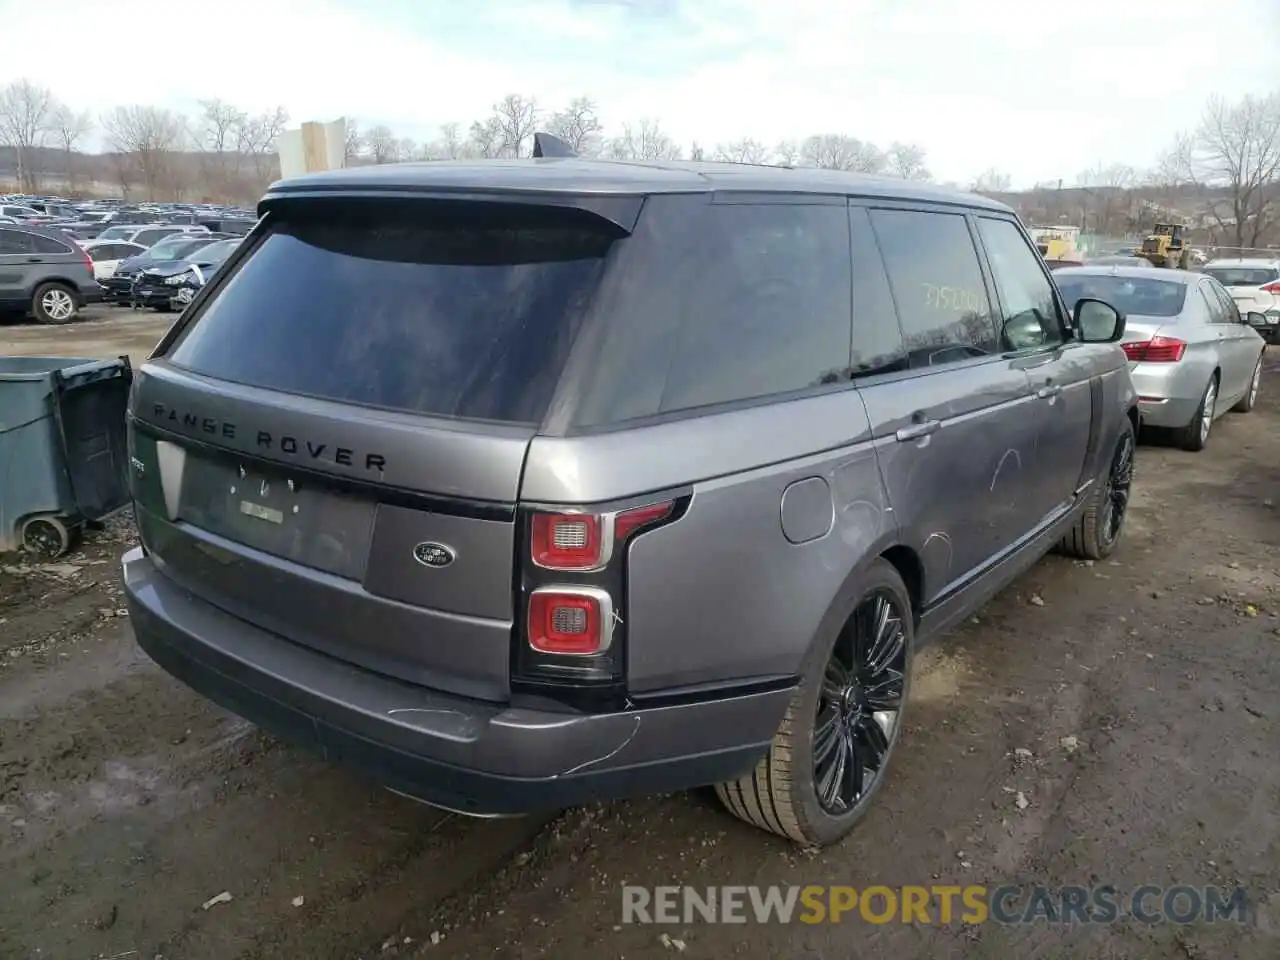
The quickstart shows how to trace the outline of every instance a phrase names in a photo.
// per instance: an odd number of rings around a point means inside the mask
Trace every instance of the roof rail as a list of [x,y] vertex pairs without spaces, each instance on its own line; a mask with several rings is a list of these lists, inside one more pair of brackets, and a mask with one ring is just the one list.
[[532,156],[536,158],[571,158],[577,156],[571,147],[564,141],[548,133],[538,132],[534,134],[534,142]]

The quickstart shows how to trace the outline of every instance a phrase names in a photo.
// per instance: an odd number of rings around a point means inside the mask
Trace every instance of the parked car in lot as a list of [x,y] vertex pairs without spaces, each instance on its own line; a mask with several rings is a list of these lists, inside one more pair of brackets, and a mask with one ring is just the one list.
[[154,264],[145,268],[134,278],[131,297],[134,304],[153,308],[163,312],[182,309],[184,303],[174,301],[181,289],[203,285],[205,276],[216,271],[242,241],[239,237],[207,244],[185,258]]
[[73,320],[83,304],[101,300],[101,289],[94,278],[93,265],[87,254],[72,241],[50,229],[31,225],[0,226],[0,312],[31,313],[41,323],[60,324]]
[[169,305],[171,310],[181,311],[193,302],[195,295],[215,278],[218,272],[241,242],[240,237],[209,248],[195,257],[189,270],[172,276],[165,282],[172,288],[173,294]]
[[1252,411],[1259,390],[1264,344],[1255,327],[1266,322],[1258,313],[1241,314],[1233,300],[1212,274],[1149,268],[1079,268],[1057,272],[1057,282],[1068,304],[1080,298],[1101,298],[1127,315],[1125,336],[1121,344],[1130,361],[1131,375],[1138,393],[1143,422],[1151,426],[1176,430],[1182,447],[1196,452],[1206,445],[1215,419],[1229,410]]
[[144,270],[178,262],[225,237],[219,234],[181,233],[163,239],[136,256],[126,259],[119,264],[111,277],[103,281],[104,297],[108,303],[127,304],[133,301],[135,280]]
[[147,248],[129,241],[96,240],[87,242],[83,245],[93,263],[95,279],[101,282],[111,278],[120,263],[144,253]]
[[114,225],[98,233],[97,240],[124,240],[137,243],[144,247],[148,247],[166,238],[176,234],[207,234],[209,230],[200,226],[168,224],[164,225],[148,224]]
[[1218,281],[1229,293],[1241,311],[1261,313],[1265,318],[1265,324],[1256,329],[1270,343],[1280,342],[1280,258],[1271,259],[1253,258],[1249,259],[1220,259],[1209,262],[1202,271]]
[[1092,266],[1130,266],[1145,267],[1150,266],[1150,262],[1142,257],[1122,255],[1106,255],[1093,258],[1088,258],[1085,265]]
[[142,544],[122,561],[135,636],[157,663],[211,699],[430,803],[473,814],[504,814],[712,783],[737,817],[805,844],[832,842],[849,831],[883,783],[900,735],[916,647],[957,623],[1056,544],[1072,556],[1106,557],[1118,540],[1128,505],[1138,406],[1120,341],[1126,320],[1106,302],[1084,298],[1069,313],[1027,233],[1007,205],[931,186],[834,172],[705,163],[616,163],[565,158],[550,162],[458,162],[354,168],[277,183],[260,206],[265,217],[139,371],[131,403],[131,475]]

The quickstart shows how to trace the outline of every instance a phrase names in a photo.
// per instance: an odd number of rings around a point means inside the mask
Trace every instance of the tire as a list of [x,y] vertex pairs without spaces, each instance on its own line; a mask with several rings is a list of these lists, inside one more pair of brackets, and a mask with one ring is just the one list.
[[[828,845],[846,836],[864,814],[889,774],[894,750],[901,735],[910,686],[911,663],[914,650],[914,628],[910,595],[895,567],[879,558],[866,570],[855,612],[836,638],[813,651],[767,754],[747,776],[715,786],[718,798],[731,813],[748,823],[808,847]],[[888,640],[882,654],[893,652],[882,671],[858,669],[858,653],[853,654],[854,668],[850,675],[867,679],[854,694],[844,687],[844,697],[832,697],[831,690],[839,685],[832,673],[836,655],[853,649],[852,641],[862,627],[873,626],[871,618],[882,600],[891,613],[880,635]],[[819,798],[820,772],[824,765],[816,756],[816,735],[828,730],[824,781],[843,788],[856,776],[859,784],[851,801],[835,812]],[[872,769],[866,760],[879,757],[870,784],[857,774]],[[892,712],[893,720],[890,731],[875,714]],[[858,762],[834,767],[840,756],[856,757]],[[894,711],[870,709],[874,702],[886,707],[890,701],[896,703]],[[827,720],[819,726],[820,710]],[[845,769],[854,773],[848,777],[840,775]]]
[[39,285],[33,293],[31,304],[31,312],[40,323],[58,325],[68,323],[74,320],[79,310],[78,298],[75,292],[62,283],[48,282]]
[[1058,551],[1070,557],[1089,560],[1101,560],[1110,555],[1118,542],[1130,499],[1136,441],[1136,435],[1132,422],[1126,417],[1104,472],[1100,473],[1091,488],[1086,506],[1073,526],[1058,544]]
[[1236,403],[1232,410],[1241,413],[1249,413],[1255,408],[1258,393],[1260,386],[1260,379],[1262,367],[1262,356],[1260,355],[1251,378],[1250,385],[1244,396]]
[[1179,445],[1187,451],[1198,452],[1206,447],[1212,428],[1217,398],[1218,384],[1218,376],[1216,371],[1206,386],[1199,405],[1189,424],[1178,432]]
[[21,531],[22,542],[24,551],[47,560],[55,559],[63,555],[70,549],[72,542],[72,533],[65,523],[57,517],[47,516],[31,517],[23,523]]

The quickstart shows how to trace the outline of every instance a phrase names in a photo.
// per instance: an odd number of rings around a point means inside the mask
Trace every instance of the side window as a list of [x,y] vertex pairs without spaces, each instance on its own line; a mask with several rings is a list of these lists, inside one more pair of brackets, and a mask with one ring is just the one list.
[[1216,324],[1227,322],[1224,307],[1220,300],[1217,296],[1210,283],[1204,282],[1198,285],[1208,312],[1208,322]]
[[906,352],[887,276],[866,209],[861,207],[850,207],[850,215],[852,267],[853,323],[851,372],[856,377],[892,372],[907,368]]
[[885,264],[896,304],[910,367],[921,368],[996,354],[1000,350],[978,257],[964,216],[956,214],[881,209],[869,213]]
[[72,252],[70,246],[52,238],[41,235],[33,234],[30,235],[33,248],[36,253],[49,254],[64,254]]
[[0,230],[0,255],[7,254],[11,255],[30,254],[35,252],[31,239],[31,235],[21,231],[11,230]]
[[659,404],[659,413],[790,392],[840,380],[847,374],[850,336],[849,253],[846,206],[777,204],[763,205],[710,204],[706,209],[705,230],[693,248],[680,324]]
[[1223,306],[1224,322],[1237,324],[1243,322],[1238,306],[1225,289],[1215,282],[1211,282],[1210,287]]
[[851,330],[849,215],[847,203],[716,203],[705,197],[660,195],[648,199],[635,232],[619,246],[593,303],[594,320],[584,346],[589,352],[575,375],[582,378],[571,401],[575,427],[610,425],[658,414],[786,393],[848,380]]
[[1023,238],[1017,227],[1011,221],[980,217],[977,221],[980,235],[989,259],[1003,314],[999,319],[1003,344],[1009,350],[1019,350],[1054,347],[1064,342],[1061,320],[1051,284],[1041,265],[1041,260]]

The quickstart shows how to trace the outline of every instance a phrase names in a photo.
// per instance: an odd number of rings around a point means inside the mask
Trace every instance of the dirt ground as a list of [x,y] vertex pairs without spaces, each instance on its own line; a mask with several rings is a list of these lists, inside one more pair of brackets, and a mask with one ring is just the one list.
[[[702,793],[621,802],[537,818],[477,821],[431,810],[271,739],[187,691],[136,650],[121,599],[116,560],[132,537],[124,518],[95,533],[65,562],[45,566],[0,557],[0,957],[234,960],[402,957],[771,957],[1274,958],[1280,954],[1280,407],[1280,359],[1271,351],[1258,410],[1220,420],[1208,451],[1198,455],[1146,444],[1139,449],[1137,492],[1124,540],[1112,561],[1091,565],[1050,556],[964,627],[922,655],[896,768],[876,807],[843,845],[805,853],[727,817]],[[1251,905],[1246,923],[981,926],[844,923],[837,925],[622,925],[620,884],[813,884],[1113,884],[1124,894],[1144,884],[1244,886]],[[29,327],[0,330],[0,352],[144,355],[168,319],[119,314],[58,331]],[[201,906],[225,891],[230,902]]]

